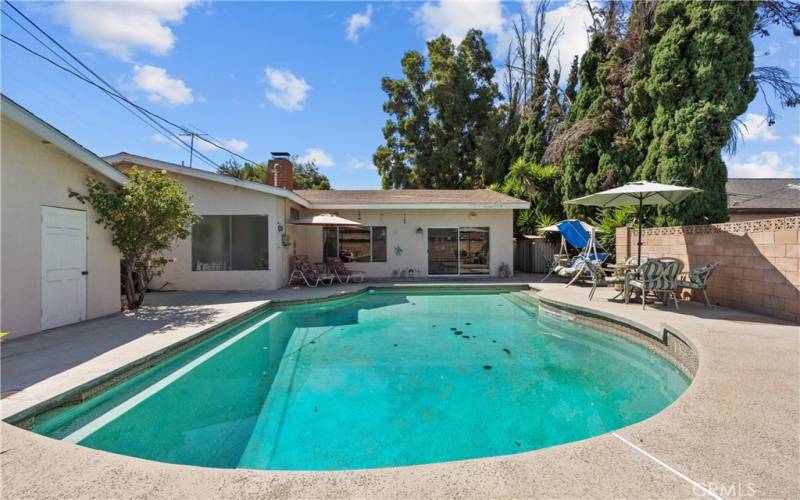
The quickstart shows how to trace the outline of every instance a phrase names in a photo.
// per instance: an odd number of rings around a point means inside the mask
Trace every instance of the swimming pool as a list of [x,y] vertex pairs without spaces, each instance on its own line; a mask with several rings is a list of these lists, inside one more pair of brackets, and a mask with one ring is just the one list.
[[537,306],[525,292],[460,290],[376,291],[345,299],[269,309],[77,405],[56,409],[36,418],[34,432],[93,448],[165,462],[228,468],[303,470],[334,470],[409,465],[517,453],[591,437],[640,421],[668,406],[690,383],[671,363],[632,342],[538,312]]

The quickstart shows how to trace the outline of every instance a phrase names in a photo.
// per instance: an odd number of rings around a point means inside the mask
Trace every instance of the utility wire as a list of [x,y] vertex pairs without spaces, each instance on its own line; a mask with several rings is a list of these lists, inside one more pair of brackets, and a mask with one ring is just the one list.
[[[119,99],[132,106],[142,113],[142,117],[160,129],[157,131],[180,146],[186,151],[193,152],[186,143],[182,140],[178,136],[156,121],[153,116],[183,131],[184,128],[135,104],[122,94],[112,85],[95,72],[87,65],[62,45],[37,24],[29,18],[14,5],[10,1],[5,2],[19,15],[45,36],[54,44],[58,47],[84,68],[113,92],[112,97],[124,108],[133,114],[138,117],[138,115],[125,106]],[[74,65],[68,64],[73,68],[83,77],[82,79],[93,84],[104,92],[109,93],[106,89],[92,82],[79,70]],[[197,154],[208,164],[216,169],[216,164],[213,160],[199,153]],[[56,53],[49,47],[27,30],[25,30],[39,42],[47,47],[51,52]],[[62,60],[66,61],[61,55],[55,54]],[[18,43],[22,47],[32,51],[26,47]],[[7,12],[7,17],[11,17]]]
[[[61,65],[49,58],[37,52],[14,39],[0,33],[0,37],[16,45],[30,53],[48,62],[58,68],[68,73],[86,83],[95,87],[108,95],[124,109],[155,131],[181,148],[186,152],[190,152],[189,147],[182,139],[176,138],[173,133],[154,120],[147,120],[141,115],[123,104],[118,98],[124,100],[124,96],[120,96],[90,80],[84,76]],[[216,163],[204,156],[198,155],[211,167],[216,168]],[[134,103],[129,104],[135,108],[145,110]]]
[[[122,94],[118,90],[62,45],[37,24],[29,18],[9,1],[4,2],[52,42],[106,86],[110,91],[98,85],[87,78],[81,72],[52,49],[13,19],[16,24],[55,54],[63,61],[76,70],[76,72],[70,72],[75,76],[80,78],[84,81],[91,84],[110,95],[116,100],[120,99],[140,111],[146,119],[161,129],[162,135],[167,133],[167,138],[172,138],[173,142],[177,141],[185,150],[190,147],[174,133],[155,121],[156,118],[183,131],[187,129],[134,103]],[[65,68],[20,43],[3,36],[32,53],[65,70]],[[198,156],[209,165],[216,169],[217,164],[202,153],[196,152]],[[133,113],[128,107],[117,101],[124,108]],[[10,14],[3,12],[10,18]]]

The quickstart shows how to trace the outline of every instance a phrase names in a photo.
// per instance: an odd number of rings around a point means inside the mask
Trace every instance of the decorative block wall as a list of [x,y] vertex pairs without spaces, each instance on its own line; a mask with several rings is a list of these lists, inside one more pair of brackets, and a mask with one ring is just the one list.
[[[642,256],[667,256],[679,258],[684,262],[685,270],[719,260],[721,264],[709,280],[708,292],[712,303],[750,311],[795,322],[800,321],[800,217],[783,217],[722,224],[649,228],[642,231]],[[623,262],[629,255],[636,255],[637,232],[635,228],[619,228],[616,235],[617,262]],[[702,300],[702,294],[695,294],[694,300]]]

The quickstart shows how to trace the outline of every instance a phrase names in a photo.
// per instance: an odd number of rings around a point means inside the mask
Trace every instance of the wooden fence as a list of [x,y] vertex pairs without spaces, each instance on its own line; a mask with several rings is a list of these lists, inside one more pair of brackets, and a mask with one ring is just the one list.
[[558,245],[539,238],[533,239],[523,238],[515,239],[514,250],[514,272],[544,273],[547,272],[547,259],[551,258],[554,254],[558,252]]

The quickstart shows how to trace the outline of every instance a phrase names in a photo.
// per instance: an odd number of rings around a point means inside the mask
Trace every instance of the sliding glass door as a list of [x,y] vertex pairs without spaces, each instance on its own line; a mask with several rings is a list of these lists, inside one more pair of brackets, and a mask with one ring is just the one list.
[[455,227],[451,228],[428,228],[428,275],[489,274],[489,227]]
[[449,275],[458,274],[458,249],[459,245],[458,236],[458,228],[428,228],[428,274],[433,275]]
[[489,228],[471,227],[460,228],[460,234],[459,238],[460,246],[460,274],[489,274]]

